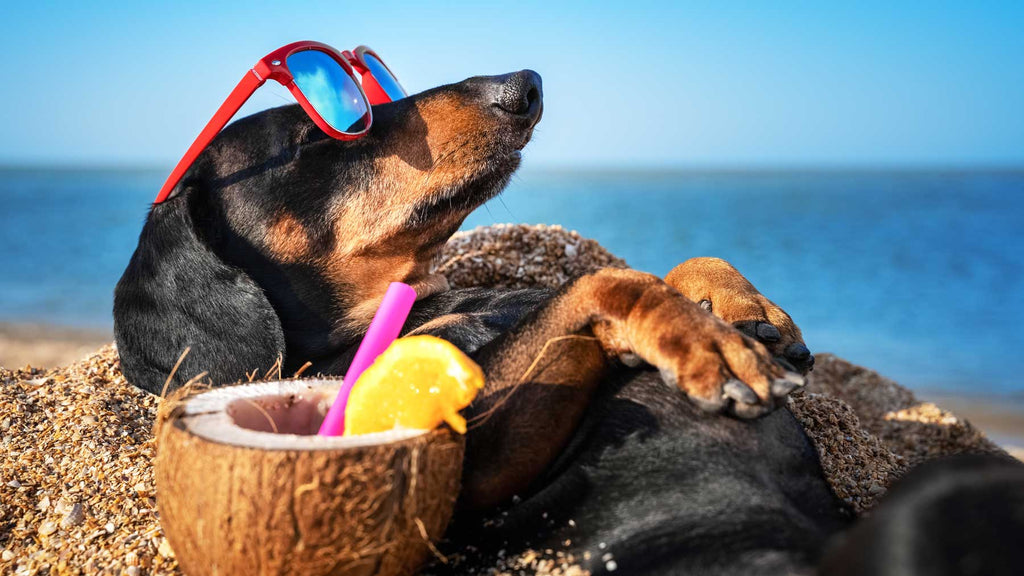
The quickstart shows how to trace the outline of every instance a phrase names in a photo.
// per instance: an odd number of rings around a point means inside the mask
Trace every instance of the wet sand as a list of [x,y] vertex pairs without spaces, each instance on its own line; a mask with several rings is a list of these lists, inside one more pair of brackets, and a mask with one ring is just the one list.
[[79,360],[113,340],[112,332],[41,324],[15,323],[0,323],[0,366],[15,368],[30,366],[38,368],[49,368],[63,366]]

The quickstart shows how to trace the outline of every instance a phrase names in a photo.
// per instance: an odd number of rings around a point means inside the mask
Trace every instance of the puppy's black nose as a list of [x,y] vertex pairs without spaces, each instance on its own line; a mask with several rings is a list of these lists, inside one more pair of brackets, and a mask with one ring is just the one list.
[[495,105],[506,112],[519,116],[539,116],[542,108],[542,81],[540,75],[530,69],[517,72],[497,77],[497,85],[494,91]]

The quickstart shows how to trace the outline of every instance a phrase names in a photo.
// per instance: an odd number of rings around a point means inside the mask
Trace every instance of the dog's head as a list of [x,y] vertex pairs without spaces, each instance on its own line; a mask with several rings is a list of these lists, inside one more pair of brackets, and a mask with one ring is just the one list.
[[[541,78],[530,70],[499,76],[473,78],[374,107],[371,133],[357,140],[340,141],[323,134],[297,105],[268,110],[232,123],[205,150],[166,201],[152,209],[137,250],[118,288],[115,304],[115,330],[121,350],[155,345],[151,336],[137,337],[141,301],[162,325],[149,328],[166,331],[174,357],[186,346],[198,346],[210,329],[195,318],[220,311],[210,322],[246,322],[249,316],[229,305],[242,294],[254,301],[263,293],[279,325],[272,348],[316,356],[343,344],[363,331],[390,281],[411,283],[422,297],[447,287],[443,279],[431,276],[430,267],[440,248],[472,210],[501,191],[520,162],[520,154],[542,114]],[[268,318],[262,318],[243,341],[267,330]],[[191,318],[167,318],[176,307]]]

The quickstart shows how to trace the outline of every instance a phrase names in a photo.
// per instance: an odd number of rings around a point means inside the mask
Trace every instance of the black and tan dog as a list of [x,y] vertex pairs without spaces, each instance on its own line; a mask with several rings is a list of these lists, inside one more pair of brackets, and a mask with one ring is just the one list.
[[453,545],[474,544],[484,565],[491,561],[489,543],[504,543],[510,550],[572,541],[569,548],[595,572],[616,568],[628,573],[777,573],[801,571],[815,563],[826,539],[847,521],[822,476],[815,451],[788,410],[773,411],[814,362],[794,322],[725,262],[712,259],[689,260],[662,279],[634,270],[606,270],[578,279],[559,291],[448,290],[444,278],[431,274],[432,261],[469,212],[502,190],[542,114],[541,80],[534,72],[524,71],[503,76],[474,78],[374,108],[374,129],[363,139],[345,142],[326,137],[296,105],[269,110],[233,123],[202,154],[167,202],[153,206],[129,266],[117,287],[114,310],[116,338],[125,376],[134,384],[158,394],[184,348],[192,348],[175,374],[174,387],[205,371],[215,383],[235,382],[282,359],[286,374],[312,361],[311,373],[342,374],[389,281],[413,284],[420,296],[406,330],[445,337],[473,356],[488,376],[485,390],[467,411],[476,424],[468,437],[462,504],[465,510],[493,510],[518,495],[526,499],[486,531],[465,514],[452,531]]

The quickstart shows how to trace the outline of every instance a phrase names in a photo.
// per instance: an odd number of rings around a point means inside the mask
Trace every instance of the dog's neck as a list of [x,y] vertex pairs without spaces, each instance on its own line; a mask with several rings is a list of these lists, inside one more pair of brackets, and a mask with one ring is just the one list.
[[390,283],[401,282],[408,284],[417,292],[417,301],[450,289],[446,277],[434,271],[434,265],[443,243],[427,251],[411,247],[404,248],[396,241],[389,249],[370,249],[357,254],[329,257],[326,268],[330,277],[329,282],[336,290],[335,299],[342,307],[343,313],[335,319],[335,325],[339,331],[351,334],[361,334],[370,323]]
[[[397,225],[379,230],[365,223],[354,223],[350,216],[357,211],[370,221],[372,211],[350,208],[343,212],[346,217],[332,227],[341,241],[333,243],[318,242],[312,232],[301,224],[292,214],[280,214],[269,228],[263,243],[270,260],[287,266],[302,263],[315,263],[313,267],[304,266],[302,274],[314,269],[329,291],[321,302],[320,311],[332,326],[332,342],[343,345],[358,337],[366,330],[391,282],[403,282],[414,288],[418,300],[450,290],[445,276],[435,272],[435,266],[448,239],[458,228],[465,214],[449,214],[432,222],[430,228],[405,228]],[[391,217],[384,215],[375,223],[379,226]],[[306,300],[307,305],[321,297],[311,295]],[[288,325],[303,325],[300,320],[294,319]],[[318,250],[318,246],[329,246],[328,250]]]

